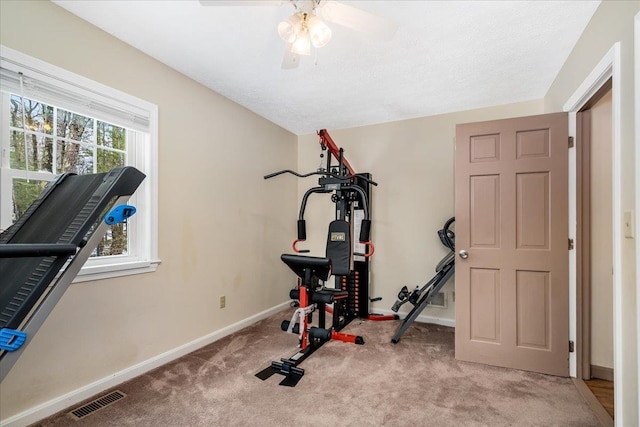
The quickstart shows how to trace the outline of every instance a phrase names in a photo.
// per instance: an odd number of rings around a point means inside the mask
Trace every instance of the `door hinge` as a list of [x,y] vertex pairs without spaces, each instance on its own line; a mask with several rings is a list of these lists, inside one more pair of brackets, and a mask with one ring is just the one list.
[[574,240],[570,238],[568,240],[568,249],[570,250],[574,250]]
[[571,353],[575,352],[575,346],[574,341],[570,340],[569,343],[569,352]]
[[573,148],[574,146],[574,138],[573,136],[569,136],[568,139],[568,144],[569,148]]

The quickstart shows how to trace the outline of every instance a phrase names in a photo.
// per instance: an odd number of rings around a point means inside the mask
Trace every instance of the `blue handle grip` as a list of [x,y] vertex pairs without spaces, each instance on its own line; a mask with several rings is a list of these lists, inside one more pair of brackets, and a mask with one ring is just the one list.
[[136,207],[129,205],[119,205],[111,210],[105,217],[104,221],[110,225],[123,222],[128,218],[132,216],[136,213]]
[[2,328],[0,331],[0,350],[4,350],[12,352],[18,349],[23,345],[27,338],[27,334],[23,332],[7,328]]

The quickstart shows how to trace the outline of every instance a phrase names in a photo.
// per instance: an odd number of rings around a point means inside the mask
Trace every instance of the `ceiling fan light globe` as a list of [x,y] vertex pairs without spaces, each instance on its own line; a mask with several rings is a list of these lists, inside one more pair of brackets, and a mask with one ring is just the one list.
[[294,42],[293,41],[291,52],[300,55],[310,55],[310,50],[311,44],[309,35],[309,31],[301,31],[297,36]]
[[294,41],[296,37],[295,32],[292,27],[289,26],[289,24],[283,21],[278,26],[278,33],[281,39],[288,43],[290,43]]
[[278,34],[282,40],[288,43],[293,43],[300,28],[300,18],[296,15],[292,15],[286,19],[278,24]]
[[312,16],[308,21],[308,26],[311,42],[315,48],[319,48],[324,46],[330,41],[332,34],[331,29],[321,20],[315,16]]

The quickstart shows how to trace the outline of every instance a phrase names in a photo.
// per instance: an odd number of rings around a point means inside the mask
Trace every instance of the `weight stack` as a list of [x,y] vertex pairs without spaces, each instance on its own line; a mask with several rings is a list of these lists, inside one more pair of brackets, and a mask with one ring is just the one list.
[[[353,318],[358,317],[363,318],[367,318],[369,314],[368,299],[368,281],[366,278],[369,274],[363,274],[363,272],[355,269],[349,275],[342,278],[341,286],[342,290],[346,290],[348,292],[347,305],[347,310]],[[368,273],[367,269],[364,273]]]

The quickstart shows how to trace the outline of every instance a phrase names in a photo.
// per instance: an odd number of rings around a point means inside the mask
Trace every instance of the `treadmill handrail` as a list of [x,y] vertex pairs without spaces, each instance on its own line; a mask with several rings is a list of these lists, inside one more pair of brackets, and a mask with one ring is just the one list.
[[[53,190],[43,199],[37,199],[32,214],[27,221],[17,221],[18,226],[11,229],[10,238],[1,242],[0,246],[15,244],[36,244],[73,245],[77,248],[83,246],[90,235],[94,234],[97,222],[102,222],[106,211],[118,197],[132,195],[146,176],[134,167],[125,166],[115,168],[106,173],[74,176],[65,178],[63,183],[53,186]],[[18,328],[22,322],[53,280],[68,261],[66,256],[41,256],[14,258],[0,257],[0,327]],[[64,212],[50,212],[52,208],[62,209],[55,204],[60,202],[64,198]],[[35,235],[36,231],[47,236],[45,240],[42,235]],[[59,222],[54,228],[54,220]]]
[[21,243],[17,243],[13,244],[0,244],[0,258],[38,257],[49,256],[67,256],[74,255],[78,248],[75,244],[41,243],[43,244]]

